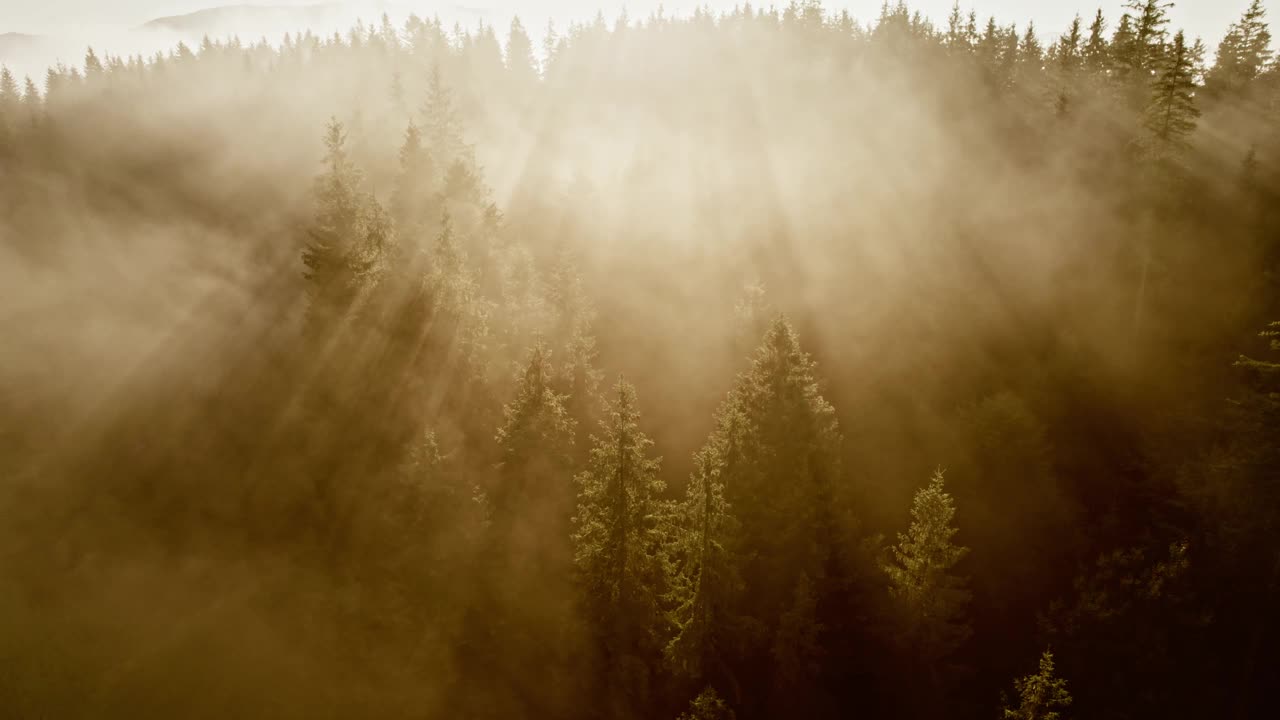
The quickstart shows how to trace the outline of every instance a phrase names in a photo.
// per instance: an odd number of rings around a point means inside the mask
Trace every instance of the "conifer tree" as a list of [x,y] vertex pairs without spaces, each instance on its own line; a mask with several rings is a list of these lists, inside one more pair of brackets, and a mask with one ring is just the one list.
[[971,50],[965,30],[964,17],[961,13],[959,1],[955,1],[948,16],[945,40],[948,51],[954,54]]
[[427,148],[440,167],[449,167],[462,156],[465,148],[451,90],[445,85],[438,65],[433,65],[430,74],[426,96],[420,114],[422,119],[421,130],[426,140]]
[[1252,81],[1261,75],[1268,65],[1272,56],[1270,47],[1271,35],[1265,18],[1266,12],[1260,0],[1253,0],[1239,21],[1233,23],[1219,45],[1215,64],[1205,78],[1206,89],[1219,97],[1237,94]]
[[25,87],[23,97],[23,103],[27,110],[30,119],[33,125],[36,123],[44,108],[43,99],[40,92],[32,78],[28,76],[25,80]]
[[1009,706],[1007,701],[1002,713],[1002,720],[1061,720],[1062,716],[1061,711],[1071,706],[1072,698],[1067,689],[1065,680],[1056,676],[1052,652],[1046,649],[1039,659],[1038,671],[1034,674],[1015,679],[1014,684],[1017,695],[1017,705],[1013,707]]
[[543,682],[544,673],[529,673],[529,667],[556,668],[559,673],[574,651],[572,588],[573,549],[571,540],[573,505],[572,449],[575,429],[551,383],[553,375],[549,351],[539,343],[529,351],[528,358],[518,376],[513,399],[503,407],[503,420],[496,437],[499,461],[489,498],[491,518],[479,561],[479,599],[471,611],[468,630],[476,664],[472,673],[496,673],[509,681],[496,698],[492,688],[479,688],[476,703],[501,709],[492,713],[507,717],[518,708],[535,709],[552,716],[563,716],[566,700]]
[[360,294],[375,281],[380,262],[390,240],[390,222],[376,202],[359,188],[363,177],[349,159],[346,148],[346,133],[342,124],[333,119],[328,126],[325,137],[325,171],[317,178],[315,187],[316,217],[308,231],[309,240],[302,254],[309,298],[308,331],[322,332],[350,310]]
[[532,42],[520,19],[517,15],[512,20],[509,30],[506,51],[506,64],[507,70],[518,90],[527,90],[537,81],[538,73],[537,62],[534,56]]
[[1080,17],[1076,15],[1066,33],[1061,36],[1055,46],[1055,55],[1052,70],[1055,85],[1053,102],[1055,114],[1060,117],[1068,114],[1078,91],[1079,74],[1085,61],[1082,46],[1082,25]]
[[1159,75],[1152,87],[1151,96],[1143,122],[1146,133],[1144,148],[1148,160],[1158,163],[1176,161],[1188,146],[1188,138],[1194,130],[1200,114],[1195,102],[1195,60],[1192,49],[1186,45],[1183,34],[1179,31],[1165,56]]
[[553,317],[553,334],[558,350],[564,357],[558,378],[558,385],[568,398],[568,407],[572,417],[580,424],[589,424],[592,420],[601,373],[596,367],[597,354],[593,329],[595,310],[585,290],[572,253],[567,247],[562,246],[558,251],[555,263],[547,280],[546,292]]
[[678,674],[699,678],[718,675],[731,684],[735,682],[728,662],[733,652],[735,633],[741,623],[735,607],[743,585],[734,562],[736,552],[733,543],[739,527],[725,498],[725,483],[734,473],[734,462],[742,436],[743,418],[732,408],[723,408],[717,418],[717,431],[710,442],[694,457],[695,467],[684,499],[673,507],[667,526],[668,537],[664,549],[669,588],[666,598],[674,633],[665,650],[666,661]]
[[642,708],[648,683],[642,677],[652,654],[659,649],[662,567],[657,553],[660,547],[659,498],[664,486],[657,474],[660,460],[649,456],[652,442],[639,430],[635,388],[619,378],[600,426],[601,435],[592,437],[592,447],[586,469],[576,479],[579,490],[573,537],[578,578],[584,592],[584,607],[587,623],[600,642],[607,695],[616,706]]
[[13,142],[11,136],[18,125],[18,110],[22,104],[14,77],[7,67],[2,67],[0,71],[0,156],[8,156],[12,151]]
[[680,715],[678,720],[736,720],[736,715],[728,705],[713,688],[707,686],[695,699],[691,701],[689,711]]
[[1126,12],[1120,19],[1120,26],[1111,42],[1112,56],[1126,91],[1132,101],[1140,102],[1161,65],[1169,21],[1169,9],[1173,4],[1165,0],[1129,0],[1125,5]]
[[653,595],[657,580],[653,563],[656,539],[657,503],[664,486],[657,473],[660,460],[649,457],[653,442],[639,430],[635,389],[620,378],[615,386],[604,419],[600,421],[601,436],[592,436],[593,445],[587,469],[577,477],[579,493],[574,540],[576,545],[575,560],[582,577],[595,620],[603,623],[622,606],[637,606],[650,612],[657,610]]
[[[494,496],[495,510],[511,521],[532,503],[554,501],[555,497],[568,498],[572,496],[570,478],[560,476],[569,466],[574,433],[573,422],[565,410],[563,396],[555,392],[553,384],[554,371],[550,361],[550,352],[540,343],[530,351],[529,358],[519,380],[514,399],[504,407],[504,421],[496,436],[501,452],[501,486]],[[571,503],[555,502],[569,511]],[[560,484],[564,487],[550,487],[546,484]]]
[[11,71],[6,67],[0,67],[0,112],[7,113],[12,112],[17,106],[21,99],[15,78]]
[[1022,67],[1025,75],[1040,71],[1044,53],[1039,39],[1036,34],[1034,22],[1029,22],[1025,31],[1018,45],[1018,60]]
[[1101,76],[1107,68],[1109,63],[1109,47],[1105,36],[1106,22],[1102,10],[1099,9],[1089,27],[1089,34],[1083,49],[1083,59],[1085,68],[1092,76],[1097,77]]
[[549,19],[543,40],[542,75],[544,80],[549,79],[554,65],[560,51],[562,40],[557,32],[553,19]]
[[104,73],[104,66],[92,47],[91,47],[87,49],[84,62],[84,74],[86,79],[92,80],[101,77]]
[[784,317],[778,316],[769,326],[747,372],[742,375],[726,403],[744,421],[735,429],[743,439],[727,444],[736,452],[726,486],[727,497],[744,529],[742,575],[750,587],[773,586],[768,592],[753,592],[750,602],[752,616],[772,627],[791,604],[796,585],[805,572],[816,584],[822,581],[829,558],[824,554],[837,524],[840,434],[833,407],[820,394],[814,361],[800,348],[798,336]]
[[1021,86],[1025,92],[1038,100],[1043,90],[1044,81],[1042,75],[1045,52],[1036,33],[1034,23],[1029,22],[1025,31],[1016,44],[1016,57],[1014,71],[1017,84]]
[[430,150],[423,145],[421,132],[415,123],[410,122],[405,132],[404,140],[399,151],[399,171],[391,203],[391,212],[403,241],[415,238],[428,227],[428,221],[433,222],[440,214],[437,196],[437,170]]
[[967,548],[954,544],[953,538],[958,529],[952,526],[955,510],[951,497],[945,490],[943,473],[937,470],[927,486],[916,493],[911,510],[912,521],[907,532],[899,534],[898,544],[892,548],[892,560],[884,566],[890,582],[890,591],[905,619],[904,638],[914,656],[936,677],[937,664],[957,649],[969,636],[971,630],[964,618],[969,596],[964,579],[953,573],[955,566],[968,552]]

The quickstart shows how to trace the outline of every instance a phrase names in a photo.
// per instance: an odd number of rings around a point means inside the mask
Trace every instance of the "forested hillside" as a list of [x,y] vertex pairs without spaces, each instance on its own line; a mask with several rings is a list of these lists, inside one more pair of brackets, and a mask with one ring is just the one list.
[[1115,17],[1087,8],[1069,28],[1018,26],[958,7],[944,19],[890,4],[868,24],[808,0],[780,8],[610,18],[548,31],[536,48],[524,26],[451,28],[429,19],[361,24],[345,35],[211,40],[150,58],[98,56],[30,80],[0,73],[0,716],[22,718],[1006,718],[1270,718],[1280,637],[1280,178],[1280,72],[1261,0],[1252,0],[1214,49],[1170,26],[1163,0],[1130,0]]

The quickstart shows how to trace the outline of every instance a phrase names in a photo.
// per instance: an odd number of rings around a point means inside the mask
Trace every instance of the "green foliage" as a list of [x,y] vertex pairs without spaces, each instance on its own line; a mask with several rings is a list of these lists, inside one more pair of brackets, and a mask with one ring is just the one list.
[[640,639],[655,639],[658,628],[658,596],[661,591],[659,500],[665,484],[658,478],[659,460],[649,457],[653,442],[638,429],[639,414],[634,387],[620,379],[615,386],[597,437],[593,435],[588,467],[576,477],[579,488],[574,534],[575,560],[586,597],[587,620],[608,636],[607,642],[624,645],[616,649],[626,652]]
[[431,70],[426,96],[420,111],[422,131],[432,154],[439,166],[448,168],[465,153],[466,147],[463,140],[451,89],[445,84],[438,65],[434,65]]
[[415,238],[416,234],[428,223],[437,220],[439,216],[437,195],[438,189],[437,170],[430,149],[424,146],[421,130],[411,121],[405,131],[404,140],[399,152],[399,172],[391,204],[391,212],[396,224],[406,243]]
[[391,223],[375,199],[361,190],[362,176],[350,161],[346,148],[347,135],[342,124],[333,119],[328,126],[325,137],[325,172],[318,177],[315,184],[316,216],[308,232],[309,240],[302,254],[309,298],[308,331],[313,334],[333,331],[362,296],[376,281],[383,255],[390,241]]
[[680,715],[678,720],[735,720],[736,715],[728,705],[713,688],[707,687],[690,704],[689,711]]
[[1014,683],[1018,703],[1016,707],[1006,706],[1002,713],[1003,720],[1060,720],[1062,716],[1060,710],[1064,710],[1071,705],[1072,699],[1065,680],[1056,676],[1052,653],[1047,649],[1040,657],[1037,673],[1016,679]]
[[[570,463],[569,448],[573,445],[574,424],[564,408],[564,397],[556,393],[552,385],[553,370],[547,348],[539,343],[530,351],[526,365],[520,376],[514,399],[503,407],[504,421],[497,434],[497,440],[501,450],[503,475],[514,479],[524,470],[552,474],[544,479],[553,480],[555,470],[567,468]],[[507,497],[502,509],[509,511],[515,509],[513,503],[516,497],[545,490],[520,481],[505,492],[515,494]]]
[[1183,34],[1179,32],[1164,57],[1159,73],[1152,87],[1150,100],[1144,118],[1145,137],[1144,148],[1147,158],[1157,164],[1177,162],[1189,146],[1188,138],[1195,129],[1200,113],[1195,101],[1195,59],[1192,49],[1186,45]]
[[952,524],[955,512],[951,497],[945,490],[943,472],[937,470],[927,486],[916,492],[911,509],[912,522],[907,532],[899,534],[898,544],[892,548],[892,559],[883,567],[890,581],[889,590],[904,616],[904,638],[919,660],[931,666],[956,650],[972,632],[964,618],[970,597],[963,579],[952,572],[969,550],[951,542],[957,530]]
[[519,18],[513,17],[509,30],[506,46],[506,67],[516,85],[525,88],[538,80],[538,68],[530,38]]
[[732,474],[737,445],[742,439],[743,419],[730,408],[723,408],[717,418],[717,431],[709,442],[694,458],[695,468],[683,500],[672,507],[667,527],[668,538],[663,552],[669,589],[665,597],[673,633],[664,651],[666,662],[677,673],[696,678],[707,672],[722,670],[734,646],[735,629],[740,623],[735,607],[742,589],[742,582],[736,567],[734,543],[739,527],[725,498],[725,482]]
[[1266,11],[1260,0],[1253,0],[1239,21],[1232,24],[1218,46],[1215,64],[1206,75],[1205,84],[1208,91],[1221,96],[1237,95],[1252,81],[1259,77],[1267,69],[1272,56],[1270,31],[1265,19]]
[[1090,74],[1097,76],[1104,72],[1108,67],[1110,60],[1109,46],[1105,36],[1106,22],[1101,9],[1099,9],[1089,27],[1089,34],[1083,49],[1083,57],[1086,68]]

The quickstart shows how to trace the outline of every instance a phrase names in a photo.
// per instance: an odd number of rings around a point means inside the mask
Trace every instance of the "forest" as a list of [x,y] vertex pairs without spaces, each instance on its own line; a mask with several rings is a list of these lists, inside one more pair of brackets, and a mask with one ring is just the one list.
[[212,38],[150,57],[87,54],[36,79],[0,73],[0,716],[16,718],[939,718],[1024,720],[1271,717],[1280,661],[1280,73],[1262,0],[1247,0],[1213,49],[1171,26],[1167,0],[1128,0],[1117,14],[1085,7],[1066,29],[1018,25],[960,7],[931,19],[898,2],[863,20],[806,0],[775,7],[607,18],[556,28],[447,27],[432,17],[356,24],[347,34]]

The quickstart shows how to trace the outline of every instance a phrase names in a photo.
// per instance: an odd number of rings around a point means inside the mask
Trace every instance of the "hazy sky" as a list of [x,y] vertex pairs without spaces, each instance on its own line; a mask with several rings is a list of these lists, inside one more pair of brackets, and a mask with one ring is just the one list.
[[[61,30],[83,30],[85,25],[133,26],[158,16],[177,14],[208,7],[233,4],[285,5],[311,4],[319,0],[262,0],[85,0],[0,0],[0,32],[56,33]],[[656,0],[456,0],[392,0],[383,4],[427,14],[448,5],[491,10],[497,18],[518,12],[529,17],[553,16],[566,19],[593,15],[598,8],[612,16],[624,4],[633,16],[646,14],[660,4]],[[961,7],[973,6],[983,17],[993,14],[1003,22],[1016,21],[1020,26],[1032,18],[1043,35],[1057,34],[1077,11],[1087,16],[1100,4],[1111,19],[1116,17],[1123,0],[964,0]],[[1177,0],[1172,13],[1174,25],[1185,29],[1191,35],[1202,36],[1212,47],[1230,22],[1238,17],[1250,0]],[[882,0],[830,0],[824,3],[828,8],[846,7],[862,21],[875,18]],[[742,0],[667,0],[664,4],[669,12],[684,11],[696,5],[707,5],[717,10],[731,8]],[[953,0],[914,0],[910,5],[941,23],[949,10]],[[357,5],[378,5],[377,0],[357,0]],[[770,1],[756,2],[756,6],[768,6]],[[781,7],[786,0],[771,3]]]

